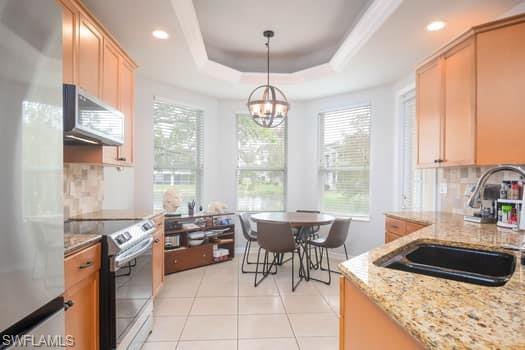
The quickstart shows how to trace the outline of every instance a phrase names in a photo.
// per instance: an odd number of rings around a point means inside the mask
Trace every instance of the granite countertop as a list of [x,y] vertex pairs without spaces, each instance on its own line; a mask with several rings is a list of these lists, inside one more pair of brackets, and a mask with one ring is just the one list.
[[100,241],[102,237],[102,235],[94,233],[92,234],[83,234],[69,233],[65,232],[64,235],[64,256],[66,257],[82,250]]
[[338,266],[341,272],[411,335],[429,349],[525,349],[525,266],[520,265],[518,252],[506,251],[517,255],[516,269],[512,277],[503,287],[486,287],[395,270],[376,266],[374,262],[408,244],[417,241],[435,242],[446,244],[485,249],[499,250],[508,245],[517,246],[523,237],[520,233],[497,228],[496,225],[483,225],[464,222],[462,216],[454,214],[429,212],[393,212],[386,215],[429,226],[342,263]]
[[102,210],[94,212],[82,214],[77,216],[70,217],[69,220],[136,220],[142,220],[149,219],[162,214],[166,211],[162,210],[157,210],[151,209],[147,210],[141,209],[130,209],[128,210]]

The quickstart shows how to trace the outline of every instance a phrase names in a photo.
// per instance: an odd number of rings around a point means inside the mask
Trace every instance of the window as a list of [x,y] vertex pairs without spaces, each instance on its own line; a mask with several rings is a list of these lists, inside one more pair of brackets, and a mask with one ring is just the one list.
[[237,211],[281,211],[285,209],[286,195],[286,122],[275,128],[263,128],[254,123],[249,115],[239,114],[237,118],[237,133],[238,153],[237,176]]
[[322,211],[359,218],[368,218],[369,214],[369,160],[371,120],[371,105],[364,105],[327,112],[319,113],[320,148],[319,152],[321,189],[321,205]]
[[416,102],[415,91],[411,91],[401,96],[402,134],[401,198],[401,209],[412,209],[433,210],[435,206],[436,190],[436,169],[416,169],[417,155],[416,108]]
[[[154,208],[162,208],[163,193],[173,185],[181,195],[183,204],[193,200],[200,204],[203,163],[203,111],[175,104],[162,99],[156,98],[153,103],[154,117]],[[181,205],[179,211],[183,212],[188,209],[186,205]]]

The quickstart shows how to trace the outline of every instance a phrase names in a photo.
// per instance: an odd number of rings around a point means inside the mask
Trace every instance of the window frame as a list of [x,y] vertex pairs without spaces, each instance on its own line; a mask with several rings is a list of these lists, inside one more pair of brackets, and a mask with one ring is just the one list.
[[[205,108],[198,106],[188,104],[160,96],[154,96],[152,106],[153,114],[153,130],[155,127],[155,114],[153,104],[158,103],[163,103],[170,104],[179,108],[193,110],[197,113],[200,113],[197,121],[196,138],[197,142],[196,147],[196,154],[197,158],[195,163],[197,167],[193,168],[182,167],[180,168],[175,168],[172,170],[188,170],[195,173],[195,200],[197,205],[203,205],[204,168],[205,169],[204,163],[205,157],[204,151],[205,145]],[[152,172],[153,178],[153,186],[155,186],[155,155],[153,158],[153,168]],[[153,207],[162,209],[162,202],[158,207],[154,196],[153,201]],[[153,133],[153,156],[155,153],[155,137]],[[185,207],[185,203],[181,203],[181,207]],[[185,213],[184,209],[181,213]]]
[[[317,116],[318,132],[317,163],[318,187],[318,206],[322,212],[336,216],[351,218],[355,221],[369,222],[371,219],[371,167],[372,149],[371,144],[372,135],[373,107],[371,101],[362,101],[364,102],[341,106],[336,108],[325,109],[318,112]],[[369,156],[368,163],[368,213],[365,215],[356,215],[351,213],[328,211],[323,208],[324,182],[324,174],[329,170],[341,171],[348,170],[345,168],[326,168],[321,166],[321,158],[323,157],[324,141],[324,129],[323,116],[328,113],[332,113],[359,108],[363,107],[368,107],[370,110],[370,123],[368,139],[368,152]]]
[[[245,116],[251,118],[249,114],[245,112],[238,112],[234,114],[235,120],[235,135],[236,155],[235,184],[235,204],[236,212],[256,213],[259,212],[286,212],[288,205],[287,200],[288,202],[288,118],[284,118],[284,135],[283,139],[284,145],[284,164],[283,168],[272,168],[250,167],[239,167],[239,116]],[[283,210],[265,210],[261,211],[257,210],[241,210],[239,207],[239,175],[240,171],[283,171]]]

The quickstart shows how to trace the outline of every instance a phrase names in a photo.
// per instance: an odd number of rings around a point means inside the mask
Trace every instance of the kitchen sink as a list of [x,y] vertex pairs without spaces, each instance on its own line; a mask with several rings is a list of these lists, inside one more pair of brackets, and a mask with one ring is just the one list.
[[458,281],[480,285],[489,286],[502,286],[509,280],[515,269],[516,264],[514,255],[502,252],[480,250],[468,248],[425,243],[421,243],[415,245],[408,249],[400,251],[399,253],[385,261],[377,263],[379,266],[409,272]]

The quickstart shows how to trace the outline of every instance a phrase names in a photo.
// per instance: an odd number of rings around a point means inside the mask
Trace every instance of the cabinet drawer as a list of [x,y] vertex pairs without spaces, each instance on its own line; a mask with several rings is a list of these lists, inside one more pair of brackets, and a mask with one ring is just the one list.
[[421,229],[427,225],[424,225],[410,222],[406,222],[406,233],[408,234],[416,231]]
[[101,256],[101,246],[99,242],[97,244],[66,258],[64,262],[65,264],[65,289],[67,290],[78,282],[88,277],[92,274],[100,270]]
[[213,244],[205,244],[200,246],[184,249],[172,251],[165,251],[165,274],[176,272],[201,266],[207,265],[213,263]]
[[403,235],[406,234],[406,222],[402,220],[386,217],[385,226],[386,231],[389,232],[399,235]]
[[390,232],[386,231],[388,232],[385,232],[385,243],[388,243],[397,239],[403,236]]

